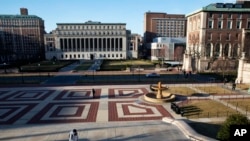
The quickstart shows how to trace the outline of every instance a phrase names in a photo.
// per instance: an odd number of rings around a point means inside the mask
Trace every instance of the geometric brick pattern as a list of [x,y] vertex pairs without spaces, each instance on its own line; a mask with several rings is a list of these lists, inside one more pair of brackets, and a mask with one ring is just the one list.
[[147,89],[143,88],[112,88],[114,89],[109,89],[109,98],[136,98],[140,97],[140,96],[145,94],[148,93]]
[[0,101],[35,101],[39,100],[39,101],[43,100],[48,97],[48,96],[54,92],[54,90],[20,90],[18,91],[14,91],[14,92],[9,94],[2,97],[0,97]]
[[13,124],[15,122],[21,117],[25,114],[29,112],[32,108],[33,108],[38,104],[26,103],[28,104],[20,103],[21,104],[16,103],[14,104],[0,104],[0,125],[3,124]]
[[[68,90],[64,90],[53,100],[76,100],[91,99],[93,98],[92,93],[92,89],[66,89]],[[95,98],[100,98],[101,90],[102,89],[95,89]]]
[[29,121],[28,123],[66,123],[85,122],[95,122],[96,120],[97,113],[99,104],[98,102],[66,102],[62,103],[50,103],[46,106]]
[[157,105],[142,103],[137,103],[133,100],[131,101],[109,101],[108,108],[109,106],[109,121],[127,121],[146,120],[159,120],[163,118],[164,117],[172,117],[170,113],[166,111],[164,107],[161,105]]
[[[98,119],[103,120],[102,115],[104,111],[108,115],[108,119],[103,119],[110,121],[125,121],[148,120],[159,120],[163,117],[172,117],[164,108],[162,105],[154,105],[142,103],[138,103],[138,98],[148,92],[146,88],[109,88],[104,88],[106,93],[102,93],[110,99],[102,101],[101,96],[103,88],[95,89],[95,99],[93,99],[92,90],[91,88],[83,88],[79,87],[73,88],[65,88],[61,90],[46,87],[44,88],[29,88],[9,90],[0,90],[0,124],[36,124],[59,123],[71,123],[94,122]],[[98,110],[102,110],[98,115]]]

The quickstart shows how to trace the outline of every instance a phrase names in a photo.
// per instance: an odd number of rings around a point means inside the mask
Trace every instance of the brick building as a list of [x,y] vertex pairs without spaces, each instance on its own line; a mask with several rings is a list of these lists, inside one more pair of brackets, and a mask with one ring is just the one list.
[[186,20],[185,15],[179,14],[171,14],[155,12],[146,12],[144,15],[144,42],[147,43],[151,43],[155,37],[186,37]]
[[187,44],[185,56],[183,66],[185,70],[199,71],[210,70],[220,70],[220,71],[233,69],[237,69],[237,62],[243,52],[246,52],[246,57],[249,57],[250,53],[249,46],[250,33],[249,35],[250,23],[250,9],[249,2],[238,2],[236,3],[214,3],[204,7],[199,10],[187,15]]
[[28,10],[25,8],[21,8],[20,11],[21,15],[0,15],[0,63],[2,62],[7,63],[19,60],[26,60],[43,59],[44,57],[44,21],[40,17],[33,15],[28,15]]

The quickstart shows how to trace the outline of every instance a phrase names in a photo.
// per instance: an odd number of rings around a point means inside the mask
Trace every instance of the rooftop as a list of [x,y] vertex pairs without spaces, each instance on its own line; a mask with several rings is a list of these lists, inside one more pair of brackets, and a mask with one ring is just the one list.
[[0,19],[17,19],[15,18],[22,19],[34,19],[32,18],[41,19],[41,20],[43,19],[35,15],[0,15]]
[[84,23],[57,23],[57,25],[126,25],[126,23],[103,23],[95,21],[88,21]]
[[250,8],[248,7],[244,7],[244,5],[243,4],[235,3],[213,3],[211,4],[210,4],[198,10],[186,15],[186,17],[187,17],[200,12],[249,12],[250,14]]

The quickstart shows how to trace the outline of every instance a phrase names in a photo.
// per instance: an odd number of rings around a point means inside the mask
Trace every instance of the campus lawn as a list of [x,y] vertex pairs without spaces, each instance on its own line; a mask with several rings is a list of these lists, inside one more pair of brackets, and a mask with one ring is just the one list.
[[37,72],[41,71],[46,72],[55,71],[53,72],[57,71],[61,68],[70,64],[74,62],[75,61],[42,61],[40,62],[34,63],[21,66],[21,71],[24,72]]
[[87,60],[83,62],[79,65],[79,66],[74,69],[75,70],[79,71],[84,70],[88,70],[91,66],[92,64],[93,66],[94,61],[90,61],[92,60],[88,61]]
[[180,106],[181,108],[184,112],[184,116],[191,119],[200,118],[204,118],[221,117],[226,117],[232,114],[236,114],[237,113],[236,109],[233,109],[222,104],[218,102],[212,100],[206,99],[207,100],[201,99],[196,99],[194,100],[188,100],[188,102],[183,103],[182,102]]
[[233,99],[229,99],[225,100],[226,102],[235,106],[239,108],[244,111],[246,111],[246,113],[249,113],[250,107],[250,99],[248,98],[243,98],[243,95],[242,98]]
[[186,87],[169,87],[168,91],[167,89],[166,91],[167,91],[174,94],[186,96],[191,96],[196,94],[198,93],[194,90],[190,88]]
[[197,89],[203,92],[207,93],[211,95],[216,95],[231,94],[235,94],[235,91],[233,91],[217,86],[200,86],[198,87],[194,87]]
[[237,84],[236,87],[243,90],[248,90],[250,88],[250,84]]
[[154,68],[154,63],[150,61],[138,60],[104,60],[101,66],[100,70],[105,70],[103,71],[112,70],[117,70],[121,71],[119,70],[124,70],[128,67],[134,67],[139,68],[137,67],[144,68]]

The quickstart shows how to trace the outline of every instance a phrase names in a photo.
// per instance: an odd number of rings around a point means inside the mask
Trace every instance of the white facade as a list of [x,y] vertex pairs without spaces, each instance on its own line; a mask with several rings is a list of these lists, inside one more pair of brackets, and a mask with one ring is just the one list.
[[139,47],[141,46],[142,38],[139,34],[131,34],[129,38],[129,46],[128,53],[128,57],[131,58],[137,59],[139,56]]
[[61,23],[57,24],[57,28],[53,32],[55,39],[55,50],[46,50],[46,59],[51,59],[55,57],[60,60],[78,59],[76,60],[84,59],[88,60],[93,59],[127,59],[127,48],[128,44],[126,28],[126,24],[122,23],[104,23],[88,21],[84,23]]
[[[152,43],[149,44],[149,47],[151,51],[151,60],[160,60],[158,59],[171,60],[182,61],[183,53],[180,52],[183,52],[175,49],[178,47],[178,44],[183,44],[185,47],[186,38],[177,38],[161,37],[157,37],[159,38],[154,38]],[[184,51],[184,48],[183,49]]]
[[245,57],[245,51],[244,53],[243,51],[242,56],[239,60],[239,65],[237,73],[238,73],[237,76],[237,80],[236,78],[235,83],[250,83],[250,63],[247,63],[247,61]]

